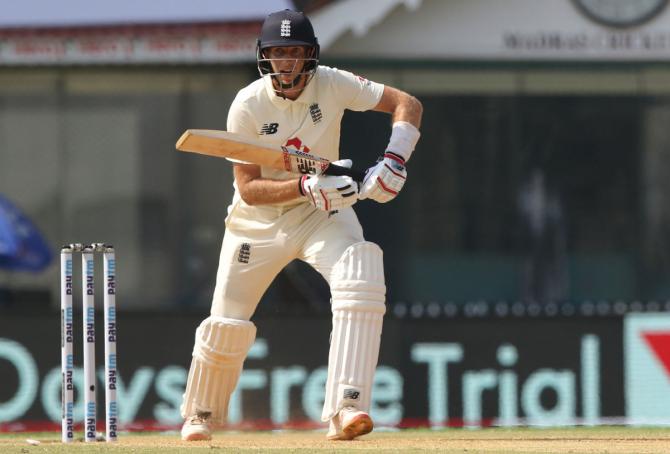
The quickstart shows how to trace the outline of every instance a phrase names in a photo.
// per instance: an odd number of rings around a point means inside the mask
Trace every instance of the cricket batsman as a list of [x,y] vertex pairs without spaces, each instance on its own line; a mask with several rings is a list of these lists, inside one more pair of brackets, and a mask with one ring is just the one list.
[[[346,71],[319,65],[319,45],[310,20],[301,12],[283,10],[269,15],[263,23],[257,45],[257,64],[261,78],[239,91],[229,110],[226,130],[266,142],[270,145],[290,147],[335,161],[339,160],[340,124],[345,110],[385,112],[391,114],[392,130],[388,145],[376,164],[368,169],[364,181],[359,184],[347,176],[297,175],[243,162],[234,162],[235,195],[229,207],[210,316],[203,321],[196,331],[192,360],[181,409],[185,421],[181,432],[182,440],[210,440],[213,425],[225,423],[230,397],[237,384],[245,358],[256,337],[256,327],[250,320],[263,294],[279,272],[294,259],[303,260],[318,271],[330,285],[333,318],[322,421],[329,423],[328,440],[350,440],[370,432],[374,428],[369,412],[374,374],[378,359],[385,303],[385,286],[382,252],[378,245],[365,240],[361,226],[352,207],[358,200],[371,199],[381,204],[393,200],[406,182],[406,165],[418,141],[422,107],[417,99],[395,88],[370,81]],[[342,160],[339,165],[351,166],[351,160]]]

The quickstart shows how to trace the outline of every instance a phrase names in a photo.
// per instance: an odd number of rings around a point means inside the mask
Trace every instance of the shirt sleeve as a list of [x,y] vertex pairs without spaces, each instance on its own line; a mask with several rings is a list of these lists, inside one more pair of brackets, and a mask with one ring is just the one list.
[[333,80],[334,90],[338,99],[342,100],[344,108],[356,111],[365,111],[373,108],[380,102],[384,89],[384,85],[379,83],[374,82],[347,71],[339,70],[335,70]]
[[242,102],[233,101],[229,110],[227,120],[227,131],[236,133],[251,138],[256,138],[256,128],[249,113]]
[[[239,134],[242,136],[254,139],[257,138],[256,127],[249,112],[245,107],[244,104],[235,100],[231,105],[228,113],[227,122],[227,131]],[[230,158],[226,158],[227,160],[235,163],[248,164],[247,162],[240,160]]]

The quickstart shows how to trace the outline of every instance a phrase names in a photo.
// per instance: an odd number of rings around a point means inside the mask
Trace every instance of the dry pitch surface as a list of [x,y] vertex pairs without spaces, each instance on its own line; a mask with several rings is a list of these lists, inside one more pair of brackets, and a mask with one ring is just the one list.
[[[278,453],[301,452],[399,452],[406,453],[431,451],[445,453],[670,453],[670,428],[648,429],[617,427],[541,429],[494,429],[472,430],[457,429],[441,430],[406,430],[390,432],[376,432],[353,442],[330,442],[324,439],[325,432],[218,432],[212,442],[180,442],[177,433],[161,434],[122,434],[116,444],[101,443],[87,444],[79,442],[68,445],[61,444],[57,433],[23,434],[0,434],[0,453],[61,453],[80,452],[177,453],[189,451],[226,452],[269,452]],[[28,444],[28,439],[39,441],[39,445]]]

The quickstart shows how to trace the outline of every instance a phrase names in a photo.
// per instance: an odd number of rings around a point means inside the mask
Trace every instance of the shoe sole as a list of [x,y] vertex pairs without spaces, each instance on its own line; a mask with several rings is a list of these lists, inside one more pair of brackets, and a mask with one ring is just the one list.
[[346,426],[342,428],[342,432],[347,436],[349,440],[353,439],[360,436],[365,435],[369,433],[373,430],[374,425],[371,419],[367,414],[363,413],[353,418]]
[[212,439],[211,435],[202,433],[192,433],[194,434],[190,434],[187,436],[182,438],[183,441],[208,441]]

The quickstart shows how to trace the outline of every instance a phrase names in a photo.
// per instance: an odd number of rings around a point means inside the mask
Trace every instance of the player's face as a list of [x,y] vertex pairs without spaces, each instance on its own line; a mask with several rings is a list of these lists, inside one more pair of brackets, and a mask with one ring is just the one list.
[[[305,66],[305,59],[307,56],[307,49],[302,46],[283,46],[281,47],[272,47],[265,50],[265,57],[271,60],[272,68],[275,73],[281,73],[277,77],[282,84],[289,85],[293,83]],[[301,90],[304,86],[304,77],[292,89],[292,91]]]

